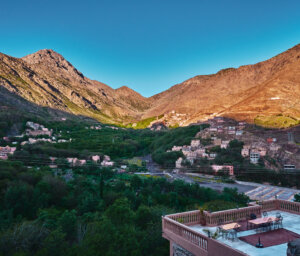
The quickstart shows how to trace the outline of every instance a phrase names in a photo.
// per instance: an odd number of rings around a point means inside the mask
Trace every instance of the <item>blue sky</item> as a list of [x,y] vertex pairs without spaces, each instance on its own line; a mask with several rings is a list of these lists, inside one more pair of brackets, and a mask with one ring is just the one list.
[[85,75],[90,78],[103,82],[114,88],[126,85],[146,96],[151,96],[196,75],[215,73],[220,69],[254,63],[267,59],[295,45],[300,43],[300,0],[267,0],[261,1],[251,0],[218,0],[103,0],[95,1],[87,0],[83,1],[75,0],[71,1],[61,0],[11,0],[2,2],[0,9],[0,51],[15,57],[21,57],[41,49],[50,48],[60,53]]

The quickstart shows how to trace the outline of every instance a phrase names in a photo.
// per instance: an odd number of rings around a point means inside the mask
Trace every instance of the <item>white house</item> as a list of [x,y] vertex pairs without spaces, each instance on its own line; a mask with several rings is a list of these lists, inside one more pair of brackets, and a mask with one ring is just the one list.
[[92,161],[96,162],[100,161],[100,156],[98,155],[93,155],[92,157]]
[[201,143],[200,144],[200,140],[192,140],[191,143],[191,147],[199,147]]
[[257,151],[251,150],[250,155],[250,162],[254,164],[257,164],[260,158],[260,153]]
[[181,163],[182,165],[183,158],[181,157],[177,159],[175,164],[176,166],[176,168],[181,168],[182,167]]

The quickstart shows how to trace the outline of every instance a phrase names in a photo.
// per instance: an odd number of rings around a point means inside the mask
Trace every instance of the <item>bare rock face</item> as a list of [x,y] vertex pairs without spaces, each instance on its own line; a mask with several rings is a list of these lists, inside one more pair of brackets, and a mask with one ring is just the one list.
[[183,116],[180,125],[185,125],[216,116],[224,116],[251,122],[257,120],[267,122],[275,116],[280,128],[280,122],[290,122],[294,125],[300,122],[300,44],[270,59],[256,64],[221,70],[217,74],[197,76],[174,86],[159,94],[146,98],[125,86],[119,88],[115,90],[100,82],[91,80],[86,77],[61,55],[51,50],[45,49],[21,58],[14,58],[0,53],[0,85],[13,93],[18,95],[35,104],[94,118],[103,122],[113,122],[118,123],[138,121],[142,119],[176,112]]

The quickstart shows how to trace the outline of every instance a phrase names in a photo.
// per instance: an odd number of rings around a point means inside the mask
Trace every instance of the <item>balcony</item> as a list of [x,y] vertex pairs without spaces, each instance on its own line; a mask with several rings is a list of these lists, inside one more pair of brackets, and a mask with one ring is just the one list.
[[[286,255],[287,247],[287,242],[300,237],[300,203],[291,202],[277,199],[262,202],[259,206],[254,204],[244,208],[234,209],[212,213],[204,211],[195,211],[173,214],[162,217],[163,231],[163,237],[170,241],[170,255],[176,255],[176,250],[183,250],[185,255],[206,256],[243,256],[248,255],[253,256],[282,255]],[[225,227],[224,224],[237,223],[239,227],[235,238],[228,237],[228,233],[222,236],[219,227]],[[257,222],[264,219],[263,214],[268,216],[265,219],[273,222],[266,222],[271,225],[254,225],[249,218],[250,214],[255,214],[257,218]],[[282,216],[282,226],[276,225],[278,215]],[[256,248],[255,246],[258,242],[258,237],[265,248]]]

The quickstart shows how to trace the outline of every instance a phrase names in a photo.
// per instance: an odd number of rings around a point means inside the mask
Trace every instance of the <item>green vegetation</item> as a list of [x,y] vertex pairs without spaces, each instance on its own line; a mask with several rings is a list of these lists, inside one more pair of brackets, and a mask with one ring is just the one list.
[[179,146],[188,145],[195,136],[200,130],[205,129],[209,125],[201,125],[199,126],[192,126],[176,128],[172,129],[167,132],[162,133],[162,136],[160,136],[150,145],[150,149],[152,152],[152,156],[153,160],[165,167],[174,167],[175,162],[178,157],[182,156],[182,152],[165,152],[171,149],[174,145]]
[[289,116],[285,116],[280,114],[281,115],[271,116],[257,116],[254,120],[255,124],[261,126],[269,128],[286,128],[294,126],[300,124],[300,121],[294,118]]
[[216,159],[215,157],[214,163],[221,165],[225,164],[242,165],[244,161],[244,159],[241,155],[241,150],[243,147],[243,142],[241,142],[237,140],[233,140],[231,141],[230,141],[229,145],[226,149],[222,149],[219,147],[217,147],[213,148],[213,152],[217,152],[218,153]]
[[300,194],[295,194],[294,197],[294,201],[296,202],[300,202]]
[[150,117],[139,121],[135,123],[131,123],[124,126],[127,128],[140,129],[144,129],[148,127],[150,124],[152,122],[163,117],[163,115],[161,115],[157,117],[156,116],[154,117]]
[[177,158],[181,156],[181,152],[165,152],[175,145],[182,145],[189,144],[199,130],[206,126],[196,126],[182,127],[170,130],[157,132],[147,129],[139,130],[119,128],[112,129],[111,127],[103,125],[101,130],[93,130],[86,126],[86,123],[69,120],[62,122],[49,122],[45,124],[47,128],[52,128],[55,133],[62,131],[60,139],[72,140],[71,142],[54,144],[46,143],[41,143],[24,146],[22,151],[17,151],[13,158],[17,160],[21,160],[29,164],[34,164],[35,160],[39,159],[49,159],[50,156],[61,158],[72,157],[88,158],[93,154],[108,155],[114,160],[124,160],[129,158],[151,154],[154,161],[166,167],[173,167]]
[[277,172],[272,170],[270,170],[253,165],[253,167],[249,166],[246,171],[244,168],[236,168],[235,172],[237,180],[251,181],[259,183],[269,182],[271,185],[287,187],[295,187],[300,188],[300,172],[298,171],[291,172],[281,171]]
[[169,255],[169,244],[161,235],[161,216],[166,214],[199,208],[211,200],[215,203],[206,204],[207,210],[222,202],[222,209],[228,209],[234,204],[241,206],[245,206],[249,199],[239,194],[234,190],[224,190],[223,194],[207,188],[202,188],[195,184],[191,185],[180,181],[169,182],[165,179],[159,178],[145,178],[118,174],[107,168],[103,169],[84,167],[73,170],[73,179],[68,182],[65,181],[64,172],[53,174],[48,167],[27,169],[22,163],[3,161],[0,164],[0,255],[40,255],[52,256],[59,255],[85,255],[89,256],[122,255]]

